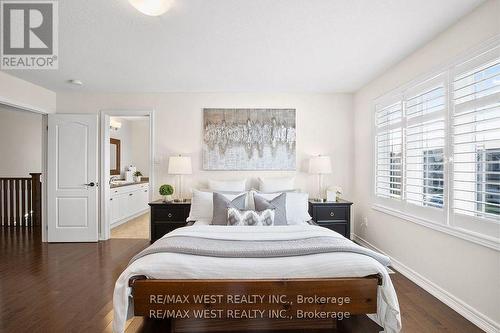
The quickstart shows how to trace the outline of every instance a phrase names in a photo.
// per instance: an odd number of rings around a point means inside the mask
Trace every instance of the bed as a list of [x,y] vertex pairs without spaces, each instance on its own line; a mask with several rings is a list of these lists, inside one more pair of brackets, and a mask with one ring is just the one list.
[[[162,238],[133,258],[116,282],[114,294],[114,332],[123,332],[127,319],[134,315],[155,318],[174,318],[179,321],[188,310],[192,313],[212,313],[220,309],[219,315],[210,318],[225,320],[270,318],[302,320],[311,318],[301,316],[305,313],[315,315],[316,311],[327,314],[325,318],[332,321],[338,320],[341,314],[367,314],[388,332],[400,332],[401,321],[397,297],[387,270],[390,261],[387,257],[359,246],[333,231],[315,225],[305,224],[278,226],[215,226],[201,220],[190,226],[177,229]],[[241,297],[245,295],[264,296],[274,295],[276,302],[235,302],[235,296]],[[221,297],[214,303],[208,298],[196,302],[195,297],[203,294]],[[263,311],[264,317],[249,318],[252,309]],[[349,297],[351,302],[339,305],[338,297]],[[247,314],[242,318],[233,316],[236,310]],[[270,317],[273,313],[284,317]],[[192,302],[181,302],[189,298]]]

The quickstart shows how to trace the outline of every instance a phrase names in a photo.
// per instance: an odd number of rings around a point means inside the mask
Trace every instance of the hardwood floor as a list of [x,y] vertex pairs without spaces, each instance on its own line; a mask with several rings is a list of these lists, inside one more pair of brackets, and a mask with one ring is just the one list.
[[[109,241],[97,243],[61,244],[41,244],[39,233],[27,232],[14,228],[0,228],[0,332],[111,332],[112,310],[112,295],[115,281],[132,256],[150,244],[146,239],[113,239]],[[402,313],[403,325],[403,332],[465,332],[470,333],[482,331],[422,289],[401,275],[397,273],[391,275],[398,295]],[[365,316],[359,316],[339,323],[336,332],[379,332],[378,326]],[[167,332],[169,328],[167,323],[133,318],[128,322],[127,333]],[[302,329],[293,332],[313,332]]]

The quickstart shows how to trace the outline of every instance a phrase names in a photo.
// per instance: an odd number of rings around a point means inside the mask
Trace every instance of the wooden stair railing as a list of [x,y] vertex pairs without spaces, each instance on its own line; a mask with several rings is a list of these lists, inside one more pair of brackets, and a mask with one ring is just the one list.
[[25,177],[21,178],[17,177],[0,178],[0,201],[1,219],[0,223],[2,226],[15,227],[39,227],[41,224],[42,209],[41,200],[41,173],[30,173],[31,177]]

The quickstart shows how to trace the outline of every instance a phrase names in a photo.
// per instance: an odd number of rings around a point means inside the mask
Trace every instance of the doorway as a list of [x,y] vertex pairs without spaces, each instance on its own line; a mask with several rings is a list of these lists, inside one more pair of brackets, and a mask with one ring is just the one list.
[[151,192],[154,187],[153,162],[153,111],[103,111],[101,115],[103,132],[101,146],[103,155],[101,160],[102,166],[101,188],[102,194],[101,239],[116,238],[137,238],[150,239],[149,206],[152,196]]
[[3,235],[12,232],[21,232],[25,234],[36,233],[38,237],[42,234],[43,201],[43,191],[42,182],[44,170],[45,134],[44,129],[46,122],[46,115],[3,104],[0,104],[0,223]]

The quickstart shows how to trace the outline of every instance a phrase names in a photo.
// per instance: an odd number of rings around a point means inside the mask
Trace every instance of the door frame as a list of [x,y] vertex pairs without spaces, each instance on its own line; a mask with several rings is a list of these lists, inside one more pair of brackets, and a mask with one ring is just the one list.
[[42,174],[41,181],[41,186],[42,190],[41,195],[41,201],[42,211],[40,227],[41,225],[41,242],[47,242],[47,231],[48,227],[47,222],[47,185],[46,181],[47,177],[47,164],[48,142],[48,114],[56,113],[55,111],[51,111],[31,105],[16,101],[4,96],[0,96],[0,105],[11,107],[23,112],[28,112],[40,114],[42,115],[42,125],[41,132],[42,130],[41,155],[41,170]]
[[100,137],[100,172],[99,181],[100,185],[99,206],[100,215],[99,222],[99,240],[106,240],[110,238],[110,190],[108,185],[110,176],[109,171],[110,162],[109,155],[109,149],[110,129],[110,117],[142,116],[149,117],[149,189],[149,201],[152,200],[155,187],[155,173],[154,167],[156,159],[155,154],[155,109],[136,110],[116,109],[112,110],[100,110],[100,122],[101,126]]

